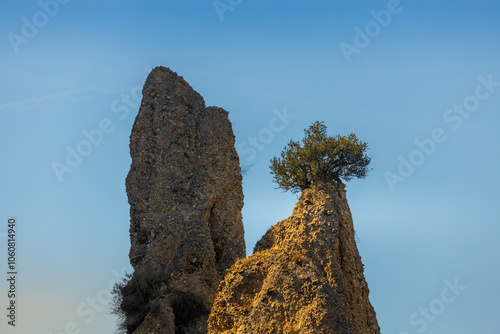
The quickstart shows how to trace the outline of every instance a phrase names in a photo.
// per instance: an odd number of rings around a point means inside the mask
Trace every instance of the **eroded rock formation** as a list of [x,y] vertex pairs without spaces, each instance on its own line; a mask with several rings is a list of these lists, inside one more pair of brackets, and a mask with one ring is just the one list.
[[203,98],[181,77],[167,68],[159,67],[154,69],[148,77],[143,89],[143,100],[132,130],[130,141],[132,164],[126,182],[131,217],[130,234],[131,240],[130,261],[135,270],[132,278],[122,290],[122,309],[125,315],[125,326],[128,333],[207,333],[207,320],[218,284],[223,279],[225,272],[237,259],[245,256],[245,246],[241,213],[243,198],[239,160],[234,147],[234,134],[226,111],[216,107],[206,107]]
[[209,333],[281,333],[376,334],[380,333],[375,312],[369,300],[369,290],[363,274],[363,265],[356,246],[352,219],[345,193],[345,185],[332,183],[327,185],[316,185],[312,188],[304,190],[290,217],[272,227],[257,244],[252,255],[246,259],[240,260],[231,268],[219,287],[209,320]]

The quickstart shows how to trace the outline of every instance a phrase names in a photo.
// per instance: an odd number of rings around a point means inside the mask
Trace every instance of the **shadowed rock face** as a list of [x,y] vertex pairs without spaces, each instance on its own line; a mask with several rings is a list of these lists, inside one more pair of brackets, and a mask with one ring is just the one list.
[[219,287],[209,320],[209,333],[337,333],[376,334],[380,333],[375,312],[369,300],[369,291],[363,273],[363,265],[356,246],[352,219],[343,184],[315,185],[312,189],[304,190],[291,216],[272,227],[257,244],[252,255],[248,259],[240,260],[232,267]]
[[238,156],[234,147],[234,134],[226,111],[216,107],[206,107],[203,98],[181,77],[167,68],[159,67],[154,69],[148,77],[143,89],[143,99],[130,136],[131,167],[126,182],[131,217],[130,234],[131,240],[130,261],[135,270],[132,278],[124,290],[122,308],[128,316],[125,320],[129,333],[149,333],[207,333],[206,323],[216,290],[226,271],[237,259],[245,256],[245,246],[241,213],[243,204],[242,181]]

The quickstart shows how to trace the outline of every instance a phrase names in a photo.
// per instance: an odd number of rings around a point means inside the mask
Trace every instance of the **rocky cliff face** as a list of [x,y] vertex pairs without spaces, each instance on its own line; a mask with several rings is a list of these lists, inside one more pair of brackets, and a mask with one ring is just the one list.
[[181,77],[167,68],[159,67],[154,69],[148,77],[144,86],[141,106],[133,127],[130,139],[130,148],[132,163],[126,182],[131,218],[130,233],[131,241],[130,260],[135,270],[132,278],[122,290],[122,309],[125,315],[124,326],[128,333],[207,333],[207,319],[218,284],[223,279],[225,272],[237,259],[245,256],[245,247],[241,214],[243,199],[239,161],[234,145],[234,137],[227,112],[220,108],[206,107],[203,98]]
[[254,254],[246,259],[241,212],[243,199],[239,161],[234,145],[234,137],[227,112],[220,108],[206,107],[203,98],[175,73],[163,66],[153,70],[147,79],[143,91],[143,100],[130,137],[132,164],[126,182],[131,218],[130,233],[131,241],[130,260],[135,270],[129,281],[120,287],[123,327],[127,334],[276,333],[380,334],[376,316],[369,300],[369,292],[355,241],[353,224],[345,193],[345,186],[339,183],[319,184],[304,190],[291,216],[272,227],[255,246]]
[[272,227],[257,244],[252,255],[248,258],[238,261],[228,272],[225,278],[220,284],[209,320],[209,333],[336,333],[375,334],[380,333],[374,310],[369,301],[369,290],[363,274],[363,266],[356,246],[352,219],[348,205],[343,184],[316,185],[311,189],[304,190],[291,216]]

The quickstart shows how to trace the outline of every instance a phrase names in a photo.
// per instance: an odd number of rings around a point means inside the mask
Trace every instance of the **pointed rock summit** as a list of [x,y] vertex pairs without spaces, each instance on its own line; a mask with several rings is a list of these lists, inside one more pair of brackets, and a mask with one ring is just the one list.
[[226,271],[237,259],[246,256],[241,213],[243,204],[242,181],[238,156],[234,147],[234,134],[226,111],[216,107],[206,107],[203,99],[184,79],[166,67],[157,67],[148,76],[143,89],[143,99],[130,136],[131,168],[126,180],[126,187],[130,206],[130,236],[131,240],[130,261],[135,270],[130,280],[121,290],[122,299],[121,306],[124,316],[123,328],[129,333],[143,334],[166,333],[207,333],[207,320],[219,282],[223,279]]
[[380,330],[377,321],[375,312],[369,300],[369,290],[363,274],[363,265],[356,246],[352,219],[345,192],[345,187],[342,183],[320,184],[304,190],[290,217],[272,226],[255,247],[254,254],[247,258],[239,261],[230,269],[219,287],[209,320],[209,333],[278,333],[315,334],[319,333],[336,334],[379,334]]
[[142,102],[130,136],[131,167],[126,182],[131,218],[130,228],[131,248],[129,256],[135,271],[129,280],[117,285],[121,300],[122,332],[129,334],[264,334],[268,333],[305,334],[380,334],[374,309],[369,300],[369,291],[355,240],[353,223],[345,192],[345,185],[339,182],[317,183],[304,190],[290,217],[272,226],[257,244],[252,255],[246,258],[241,211],[243,204],[242,180],[238,156],[234,147],[235,141],[227,111],[216,107],[206,107],[203,98],[181,77],[167,68],[158,67],[151,72],[144,85]]

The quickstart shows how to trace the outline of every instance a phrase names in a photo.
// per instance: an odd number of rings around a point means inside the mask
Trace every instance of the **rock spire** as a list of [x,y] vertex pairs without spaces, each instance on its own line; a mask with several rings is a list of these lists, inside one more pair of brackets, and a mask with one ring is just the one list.
[[128,333],[207,333],[207,320],[216,290],[226,271],[237,259],[245,256],[245,246],[241,213],[243,204],[242,181],[238,156],[234,147],[234,136],[227,112],[221,108],[205,106],[204,100],[184,79],[166,67],[157,67],[149,74],[143,89],[143,99],[130,136],[131,168],[126,180],[126,188],[130,206],[130,228],[131,248],[129,256],[135,271],[128,284],[121,289],[122,299],[121,308],[125,316],[123,325]]
[[303,191],[291,217],[279,222],[267,232],[255,247],[253,255],[236,263],[228,272],[218,291],[209,320],[209,333],[282,333],[313,334],[317,333],[340,334],[379,334],[380,330],[377,321],[375,312],[369,300],[369,290],[363,274],[363,265],[356,246],[352,219],[343,184],[334,183],[326,185],[317,185]]

